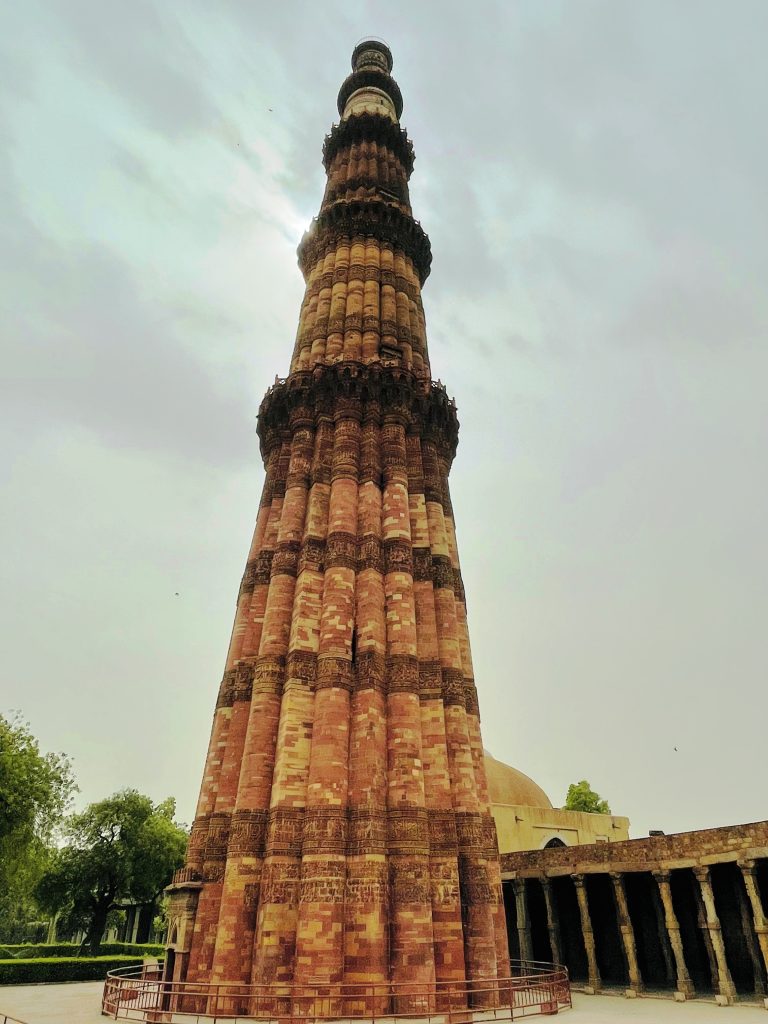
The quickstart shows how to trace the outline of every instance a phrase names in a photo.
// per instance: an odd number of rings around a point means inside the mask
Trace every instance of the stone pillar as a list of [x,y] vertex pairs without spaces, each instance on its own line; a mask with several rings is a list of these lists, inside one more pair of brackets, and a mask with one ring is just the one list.
[[584,874],[575,874],[571,877],[575,885],[579,909],[583,937],[588,964],[589,986],[595,992],[599,991],[602,985],[597,963],[595,942],[589,910],[585,878]]
[[674,961],[665,919],[665,914],[659,891],[658,885],[653,885],[650,889],[652,896],[653,910],[658,942],[662,955],[667,983],[673,988],[677,985]]
[[754,983],[754,992],[763,999],[765,995],[764,972],[764,965],[758,945],[752,919],[751,911],[743,884],[737,877],[734,881],[734,889],[738,902],[742,932],[747,946],[752,963]]
[[541,882],[544,893],[549,937],[552,958],[554,963],[561,965],[564,963],[562,951],[558,912],[550,879],[542,876]]
[[749,903],[751,907],[754,930],[757,937],[764,966],[768,974],[768,925],[757,885],[755,874],[755,864],[754,860],[739,861],[739,867],[741,871]]
[[705,911],[705,926],[709,933],[716,961],[717,977],[713,979],[718,986],[720,998],[730,1003],[734,1001],[736,993],[726,958],[722,932],[714,901],[708,866],[701,866],[693,869],[696,878],[699,884]]
[[[166,891],[169,897],[167,910],[168,926],[167,949],[164,970],[164,981],[177,983],[186,981],[188,977],[189,961],[199,896],[203,883],[192,878],[197,873],[190,869],[182,869],[176,873],[173,881]],[[163,1009],[168,1010],[176,1009],[180,1000],[170,991],[164,994]],[[203,1001],[192,998],[181,1002],[189,1002],[187,1008],[191,1011],[206,1009]]]
[[677,996],[682,999],[694,996],[695,992],[685,960],[679,924],[675,912],[672,900],[669,871],[659,871],[653,873],[656,881],[664,910],[666,927],[674,957],[676,970]]
[[524,878],[516,878],[511,881],[515,898],[516,915],[520,954],[520,959],[526,961],[533,961],[533,952],[530,921],[526,896],[526,883]]
[[629,988],[632,993],[637,993],[643,990],[643,983],[638,963],[634,933],[628,909],[623,877],[620,873],[611,873],[617,915],[628,972],[629,980]]
[[707,925],[707,913],[699,885],[694,885],[693,889],[697,918],[696,923],[701,934],[707,957],[710,978],[713,990],[718,990],[718,966],[711,935]]

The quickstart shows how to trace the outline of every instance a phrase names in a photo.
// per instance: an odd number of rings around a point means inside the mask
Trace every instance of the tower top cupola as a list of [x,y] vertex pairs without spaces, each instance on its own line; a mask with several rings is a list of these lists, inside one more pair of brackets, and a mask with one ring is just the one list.
[[391,76],[393,61],[390,49],[382,40],[366,39],[357,44],[352,55],[352,72],[342,84],[338,97],[338,111],[343,119],[363,112],[376,113],[398,122],[403,108],[402,96],[396,81]]

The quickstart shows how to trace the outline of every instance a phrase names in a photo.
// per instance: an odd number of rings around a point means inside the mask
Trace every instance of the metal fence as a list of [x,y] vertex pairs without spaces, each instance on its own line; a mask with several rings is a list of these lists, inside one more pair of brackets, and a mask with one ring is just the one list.
[[201,1024],[238,1019],[265,1021],[288,1019],[299,1024],[330,1021],[417,1021],[421,1024],[470,1024],[474,1021],[510,1021],[538,1015],[553,1015],[571,1006],[571,994],[567,968],[557,965],[528,961],[511,961],[510,977],[462,983],[441,981],[432,986],[415,983],[331,984],[306,985],[284,984],[258,985],[164,981],[161,964],[142,968],[130,967],[111,971],[105,980],[101,1012],[115,1019]]

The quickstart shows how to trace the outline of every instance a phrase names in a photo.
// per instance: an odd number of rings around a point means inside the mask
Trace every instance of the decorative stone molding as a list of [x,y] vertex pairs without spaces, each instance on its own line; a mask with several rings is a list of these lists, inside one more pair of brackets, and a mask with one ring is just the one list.
[[[304,276],[308,280],[311,268],[320,260],[341,235],[359,233],[402,250],[412,260],[422,286],[430,273],[432,257],[429,238],[419,223],[408,213],[378,196],[374,198],[348,200],[339,199],[321,210],[304,235],[297,249],[298,262]],[[327,327],[322,327],[323,331],[327,334]]]

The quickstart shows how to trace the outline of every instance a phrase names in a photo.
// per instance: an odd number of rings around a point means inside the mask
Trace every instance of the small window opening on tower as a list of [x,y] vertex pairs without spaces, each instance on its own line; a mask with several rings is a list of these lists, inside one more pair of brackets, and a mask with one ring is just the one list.
[[351,640],[351,663],[354,668],[356,663],[357,643],[357,639],[356,628],[353,628]]

